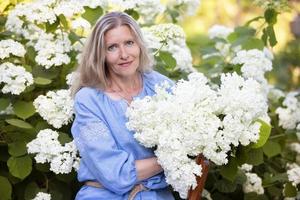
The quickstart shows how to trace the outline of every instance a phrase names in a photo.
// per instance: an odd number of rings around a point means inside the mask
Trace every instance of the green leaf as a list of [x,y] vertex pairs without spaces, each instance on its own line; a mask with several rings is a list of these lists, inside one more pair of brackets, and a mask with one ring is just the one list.
[[85,11],[82,15],[82,17],[91,23],[91,25],[94,25],[100,16],[102,16],[103,12],[102,8],[98,6],[99,7],[93,8],[95,9],[88,7],[84,7]]
[[59,135],[58,139],[61,144],[64,145],[64,144],[72,141],[72,139],[68,134],[60,132]]
[[258,141],[254,144],[250,147],[255,148],[259,148],[263,146],[265,144],[269,137],[271,132],[271,126],[267,123],[260,119],[258,119],[257,122],[259,122],[261,124],[260,129],[259,136],[260,134]]
[[238,170],[238,167],[236,159],[232,157],[229,161],[225,166],[221,166],[220,173],[223,177],[231,181],[234,181],[235,177],[236,178]]
[[24,196],[25,200],[32,200],[40,190],[38,186],[35,182],[33,182],[29,183],[26,187],[24,192]]
[[58,18],[59,18],[59,20],[65,29],[68,29],[68,23],[66,17],[62,14],[60,14]]
[[297,188],[293,186],[290,182],[289,182],[285,184],[284,192],[284,196],[287,197],[295,197],[297,194]]
[[18,157],[10,157],[8,161],[7,160],[7,165],[9,169],[9,172],[14,176],[18,178],[23,179],[25,178],[31,173],[32,169],[32,162],[31,158],[27,155],[26,156]]
[[139,13],[133,9],[129,9],[125,10],[125,12],[126,13],[132,17],[136,20],[140,19],[139,18]]
[[270,8],[266,10],[264,14],[265,19],[268,24],[273,25],[277,22],[277,14],[278,14],[275,9],[272,9]]
[[225,179],[221,179],[223,180],[220,180],[215,183],[215,187],[221,192],[226,193],[230,193],[235,191],[236,190],[236,186],[238,186],[234,183]]
[[11,198],[12,191],[12,187],[10,183],[6,177],[0,176],[0,200],[10,200]]
[[16,119],[9,119],[5,120],[7,123],[20,128],[27,129],[32,129],[33,127],[32,125],[22,120]]
[[53,81],[50,79],[39,77],[35,78],[34,79],[34,83],[38,85],[47,85],[51,83]]
[[34,107],[32,102],[18,101],[16,101],[13,105],[13,109],[16,115],[21,118],[25,120],[26,119],[32,116],[36,112],[35,107]]
[[80,38],[75,32],[71,31],[68,36],[68,37],[72,44],[76,43],[75,42],[80,40]]
[[264,154],[270,158],[277,155],[281,153],[281,147],[279,143],[271,141],[269,141],[263,146],[263,150]]
[[8,144],[8,151],[11,156],[16,156],[14,157],[21,156],[27,153],[26,143],[23,141],[20,141],[16,142]]
[[273,26],[268,26],[267,28],[267,32],[269,36],[269,42],[272,47],[276,45],[277,44],[277,40],[275,34],[275,32]]
[[267,45],[268,37],[269,37],[267,31],[267,30],[265,27],[263,30],[263,33],[261,38],[265,45]]
[[59,19],[57,18],[55,22],[51,24],[48,22],[44,23],[46,24],[46,32],[49,32],[47,33],[51,32],[55,32],[56,31],[59,24]]
[[35,47],[29,46],[25,49],[28,50],[26,52],[26,56],[25,54],[26,58],[28,58],[31,62],[35,62],[35,58],[37,54],[34,48]]
[[160,51],[159,54],[159,56],[161,59],[168,67],[173,68],[176,66],[176,61],[174,57],[173,57],[171,53],[162,51]]
[[263,152],[262,148],[258,148],[256,149],[251,149],[248,153],[247,163],[255,166],[259,165],[263,163]]
[[0,98],[0,111],[3,110],[4,110],[9,106],[10,100],[5,98]]
[[242,48],[246,50],[255,49],[263,50],[264,46],[265,46],[262,40],[255,38],[249,38],[249,39],[245,41],[246,42],[242,44]]
[[246,163],[248,157],[247,152],[248,154],[249,147],[239,146],[237,150],[236,155],[237,162],[240,166],[241,165],[245,163]]

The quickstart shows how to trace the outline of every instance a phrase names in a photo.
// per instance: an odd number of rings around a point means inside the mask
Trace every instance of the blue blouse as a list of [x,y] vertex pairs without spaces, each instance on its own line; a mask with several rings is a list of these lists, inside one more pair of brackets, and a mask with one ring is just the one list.
[[[146,148],[137,142],[133,137],[134,132],[128,130],[125,124],[128,120],[125,115],[128,104],[125,100],[113,100],[102,91],[94,88],[84,87],[78,91],[75,97],[75,112],[76,116],[71,129],[74,140],[81,156],[81,160],[78,172],[78,179],[80,182],[91,181],[95,181],[103,184],[103,189],[85,185],[80,189],[76,196],[76,200],[126,200],[132,188],[137,184],[141,183],[150,190],[140,192],[136,195],[135,200],[174,200],[172,195],[167,186],[164,174],[162,173],[141,181],[137,180],[137,174],[135,164],[136,160],[144,159],[154,157],[153,150]],[[142,74],[143,80],[143,87],[141,91],[135,98],[142,98],[146,96],[151,96],[155,94],[155,85],[165,81],[172,83],[168,78],[152,70],[151,72]]]

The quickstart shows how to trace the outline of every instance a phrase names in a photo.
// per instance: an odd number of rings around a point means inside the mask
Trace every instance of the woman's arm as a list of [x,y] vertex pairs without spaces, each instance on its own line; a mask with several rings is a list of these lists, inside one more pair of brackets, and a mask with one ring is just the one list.
[[135,163],[136,167],[137,175],[139,181],[146,179],[155,175],[163,171],[162,167],[158,164],[157,159],[156,157],[151,157],[153,158],[149,158],[140,160],[136,160]]

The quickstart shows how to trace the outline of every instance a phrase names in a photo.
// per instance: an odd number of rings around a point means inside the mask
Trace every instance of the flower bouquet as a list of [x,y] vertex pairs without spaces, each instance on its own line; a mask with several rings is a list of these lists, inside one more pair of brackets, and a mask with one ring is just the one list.
[[202,177],[202,167],[197,164],[194,158],[202,154],[206,159],[217,165],[224,165],[228,162],[230,150],[235,147],[257,142],[261,125],[260,119],[267,115],[268,106],[266,96],[260,84],[252,78],[246,79],[234,73],[221,74],[220,84],[214,84],[207,79],[202,73],[194,72],[189,75],[187,80],[180,80],[172,87],[166,82],[155,87],[156,94],[152,97],[148,96],[142,99],[137,99],[133,101],[127,111],[128,122],[127,127],[131,130],[135,131],[135,138],[143,145],[150,148],[156,147],[155,153],[161,166],[163,167],[167,182],[180,194],[181,198],[187,198],[189,190],[197,188],[197,183],[196,176]]

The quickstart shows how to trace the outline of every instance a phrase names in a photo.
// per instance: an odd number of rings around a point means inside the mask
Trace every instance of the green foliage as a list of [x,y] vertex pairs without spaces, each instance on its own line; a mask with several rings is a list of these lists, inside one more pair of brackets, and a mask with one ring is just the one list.
[[94,8],[85,7],[85,11],[82,15],[82,17],[88,21],[93,25],[95,24],[98,19],[103,13],[103,12],[102,8],[98,6],[99,7],[97,7],[93,9]]
[[26,129],[32,129],[33,127],[31,124],[19,119],[9,119],[5,120],[5,121],[10,124],[19,128]]
[[263,152],[262,148],[258,148],[256,149],[252,149],[246,154],[248,154],[246,163],[256,166],[262,164],[264,160],[263,157]]
[[18,101],[16,101],[13,105],[13,109],[16,115],[24,120],[32,116],[35,112],[35,107],[34,107],[32,102]]
[[32,169],[32,162],[31,158],[27,155],[24,156],[16,157],[11,156],[7,162],[7,165],[9,169],[9,172],[14,176],[18,178],[23,179],[25,178],[31,173]]
[[12,187],[10,183],[6,177],[0,176],[0,200],[10,200],[11,198],[12,191]]
[[271,141],[268,141],[263,147],[263,151],[265,155],[269,157],[269,158],[277,155],[281,153],[281,147],[279,143]]
[[237,162],[235,158],[230,158],[229,162],[225,166],[221,166],[220,170],[220,174],[225,178],[232,182],[235,179],[237,175],[238,170],[238,166]]
[[263,121],[259,119],[260,120],[256,120],[261,124],[260,129],[260,133],[259,131],[260,136],[258,141],[254,144],[253,143],[252,148],[259,148],[263,146],[265,144],[269,137],[271,132],[271,126]]
[[295,197],[297,194],[297,188],[294,186],[289,182],[287,183],[286,184],[284,188],[284,195],[287,197]]

